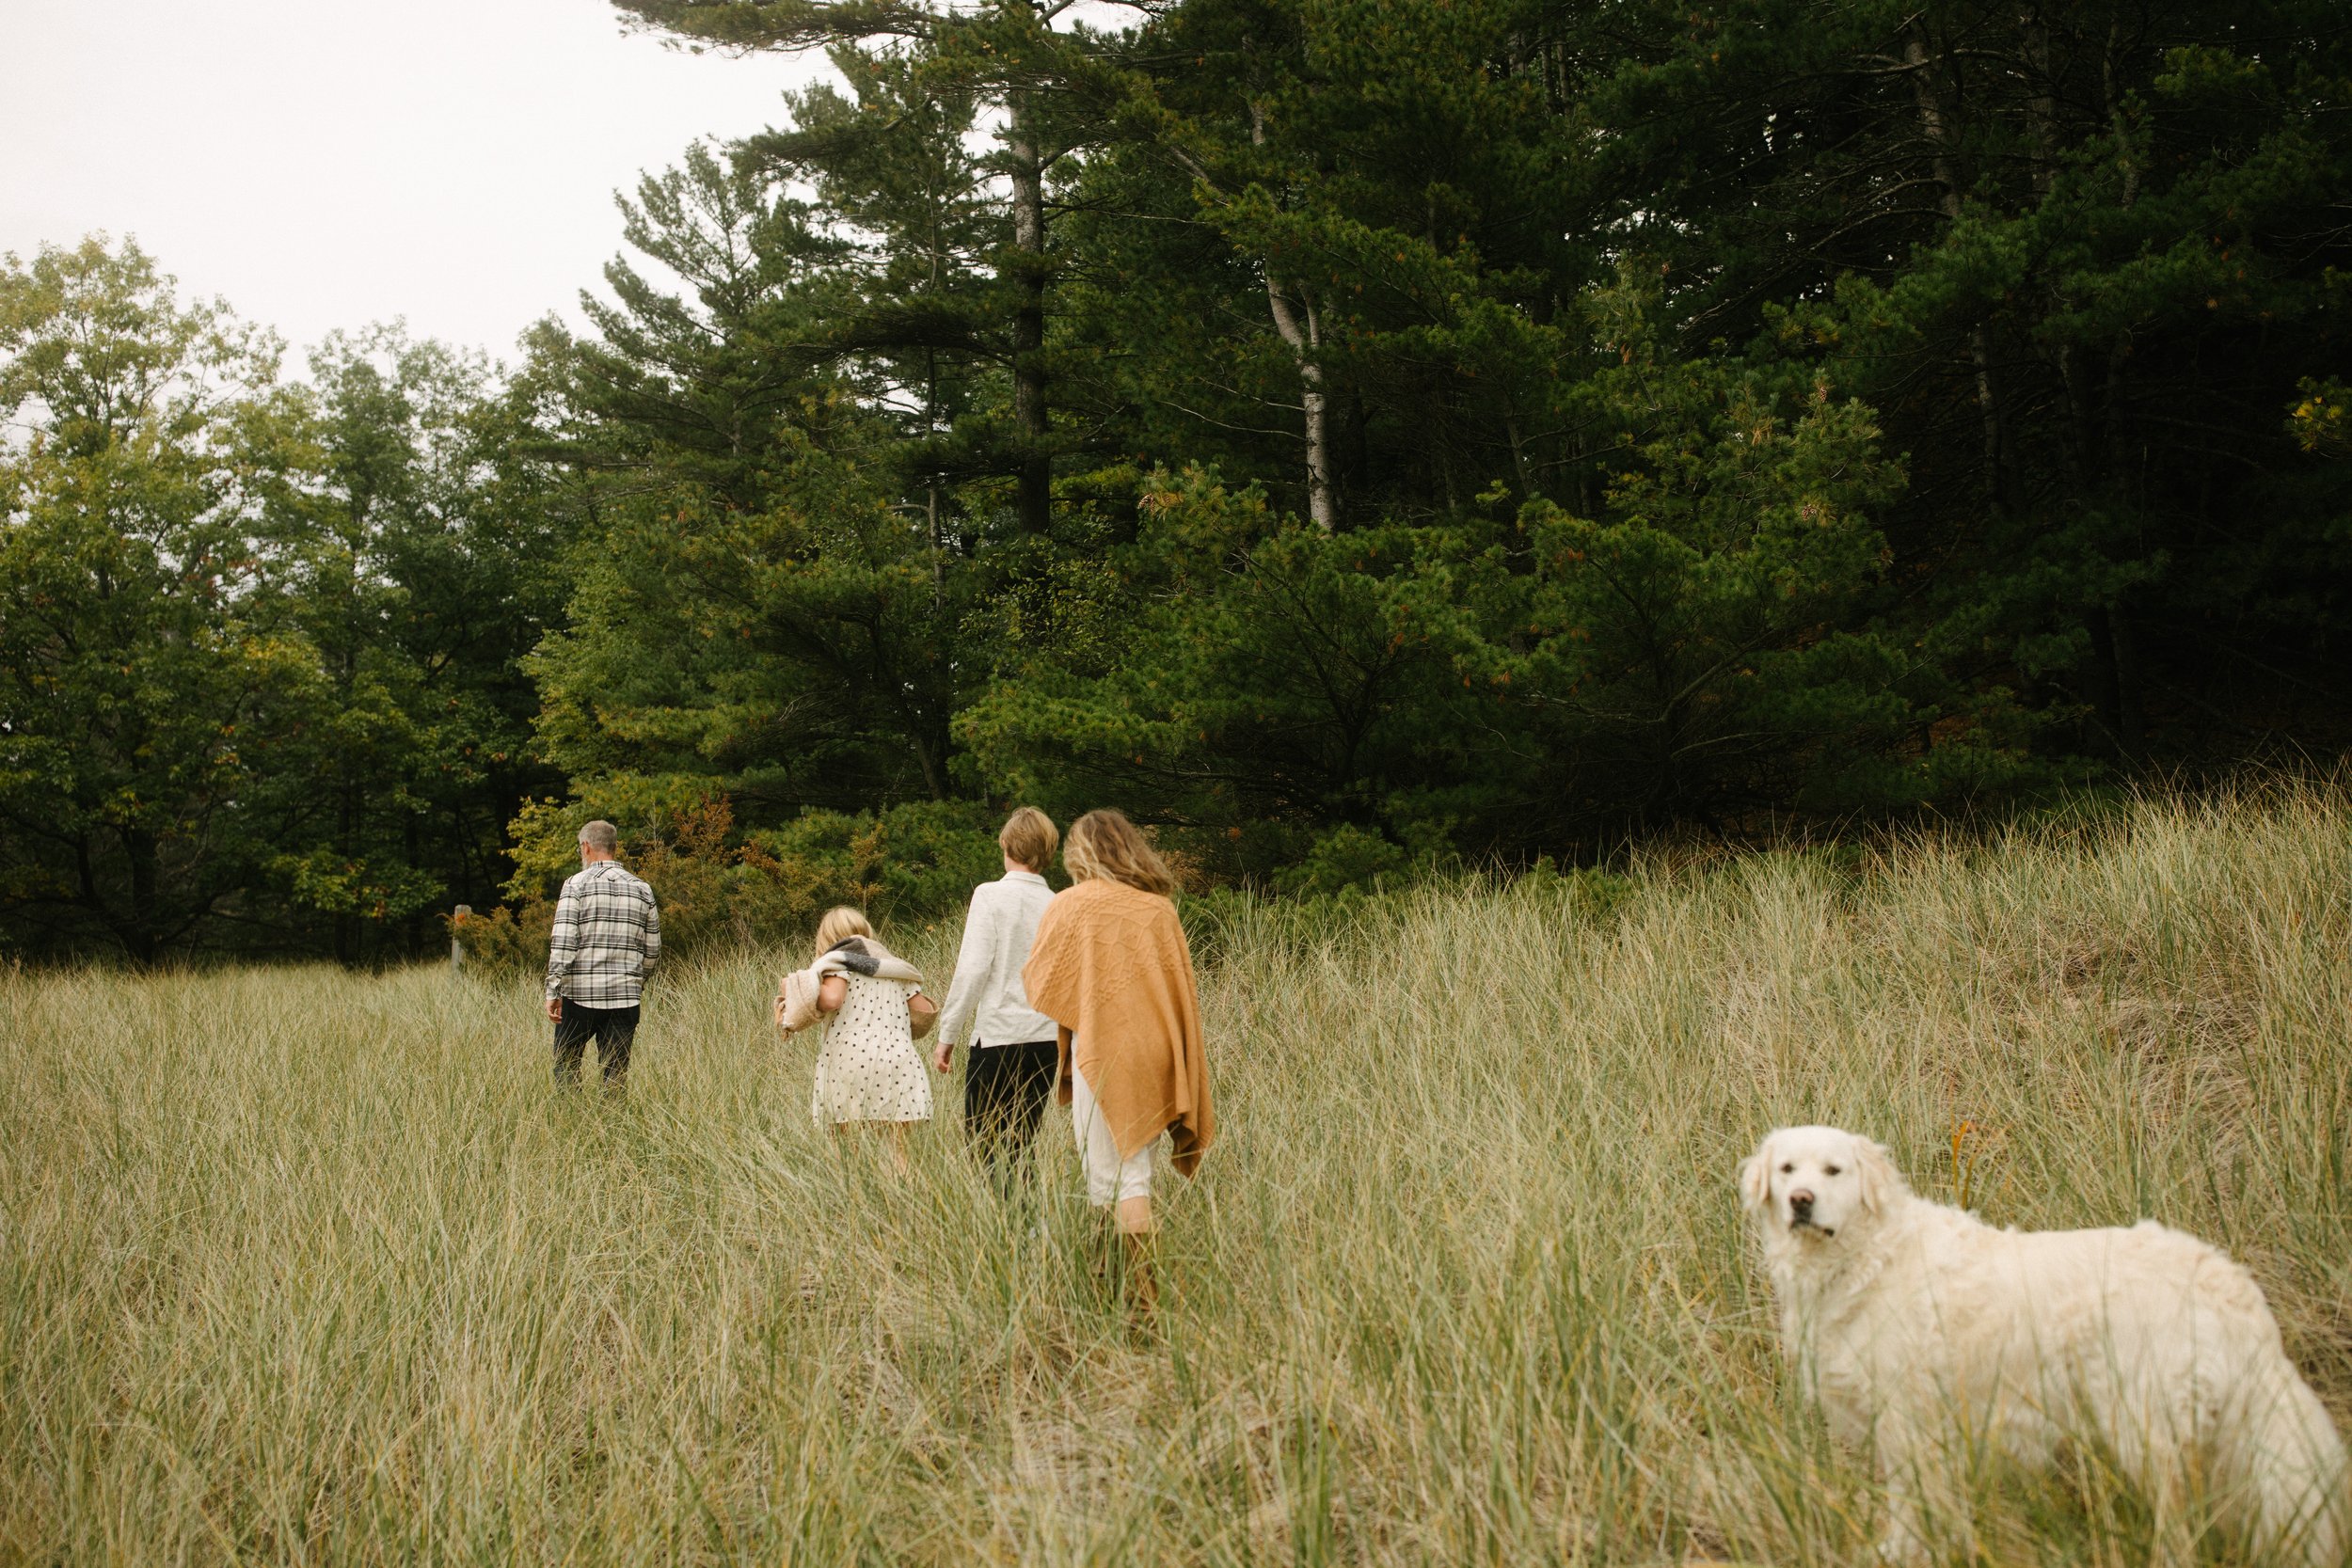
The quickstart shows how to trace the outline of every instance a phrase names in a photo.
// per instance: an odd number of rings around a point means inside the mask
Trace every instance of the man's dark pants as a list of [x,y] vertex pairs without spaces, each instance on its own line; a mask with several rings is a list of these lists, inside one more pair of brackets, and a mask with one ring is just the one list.
[[642,1009],[636,1005],[615,1008],[588,1007],[567,998],[563,1000],[561,1016],[554,1023],[554,1072],[558,1083],[575,1083],[580,1079],[583,1048],[594,1038],[605,1082],[617,1086],[625,1085],[634,1037]]
[[967,1057],[964,1099],[966,1125],[976,1151],[993,1168],[1001,1180],[1009,1180],[1011,1169],[1031,1138],[1054,1084],[1059,1052],[1056,1040],[992,1046],[976,1043]]

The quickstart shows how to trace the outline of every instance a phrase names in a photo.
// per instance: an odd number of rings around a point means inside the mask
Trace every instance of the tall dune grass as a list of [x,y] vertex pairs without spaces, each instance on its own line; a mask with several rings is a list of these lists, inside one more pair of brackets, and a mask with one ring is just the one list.
[[[772,966],[750,957],[671,975],[650,999],[628,1097],[555,1092],[531,986],[421,970],[373,978],[311,968],[140,977],[92,972],[7,978],[0,1066],[0,1560],[34,1562],[1654,1563],[1705,1555],[1794,1564],[1867,1561],[1876,1503],[1868,1476],[1788,1393],[1730,1185],[1733,1164],[1772,1124],[1828,1119],[1889,1141],[1921,1191],[2026,1227],[2162,1218],[2222,1243],[2261,1277],[2299,1362],[2342,1418],[2352,1400],[2351,805],[2312,790],[2215,804],[2152,803],[1999,838],[1642,871],[1631,896],[1605,911],[1567,884],[1426,890],[1366,902],[1344,919],[1245,912],[1222,932],[1203,988],[1223,1135],[1196,1184],[1167,1180],[1162,1333],[1130,1334],[1059,1119],[1049,1121],[1026,1198],[1004,1205],[964,1155],[951,1083],[903,1178],[876,1148],[820,1135],[807,1115],[810,1048],[778,1044],[765,1020]],[[2145,1513],[2095,1465],[2055,1481],[1986,1483],[1984,1539],[1999,1562],[2144,1561]],[[898,934],[937,974],[956,933]]]

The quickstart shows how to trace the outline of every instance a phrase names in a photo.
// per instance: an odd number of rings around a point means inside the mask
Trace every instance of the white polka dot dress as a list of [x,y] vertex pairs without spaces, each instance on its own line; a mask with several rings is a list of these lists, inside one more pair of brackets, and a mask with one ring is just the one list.
[[925,1066],[912,1036],[907,1002],[921,987],[907,981],[845,975],[847,992],[842,1007],[827,1021],[816,1066],[811,1108],[818,1124],[923,1121],[931,1118],[931,1095]]

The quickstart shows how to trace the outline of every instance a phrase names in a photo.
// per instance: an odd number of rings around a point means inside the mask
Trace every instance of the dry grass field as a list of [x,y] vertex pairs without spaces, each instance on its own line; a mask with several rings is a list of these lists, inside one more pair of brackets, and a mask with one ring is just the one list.
[[[1001,1205],[964,1156],[952,1082],[903,1179],[870,1146],[835,1146],[808,1118],[809,1046],[779,1046],[765,1018],[774,963],[749,957],[671,974],[651,999],[627,1100],[553,1092],[531,985],[426,969],[373,977],[310,968],[134,977],[93,971],[0,979],[0,1561],[37,1563],[1666,1563],[1710,1557],[1789,1565],[1871,1560],[1872,1485],[1786,1390],[1731,1186],[1734,1163],[1773,1123],[1830,1119],[1885,1139],[1923,1192],[2026,1227],[2164,1218],[2226,1246],[2262,1279],[2300,1363],[2344,1421],[2352,1402],[2352,803],[2322,791],[2136,807],[1978,841],[1638,869],[1631,895],[1605,907],[1573,882],[1425,890],[1311,915],[1274,909],[1235,918],[1203,961],[1222,1139],[1197,1183],[1168,1182],[1162,1334],[1129,1334],[1057,1114],[1022,1203]],[[2058,1480],[1983,1479],[1985,1561],[2122,1564],[2147,1559],[2138,1502],[2091,1460]],[[946,928],[896,934],[934,973],[954,950]]]

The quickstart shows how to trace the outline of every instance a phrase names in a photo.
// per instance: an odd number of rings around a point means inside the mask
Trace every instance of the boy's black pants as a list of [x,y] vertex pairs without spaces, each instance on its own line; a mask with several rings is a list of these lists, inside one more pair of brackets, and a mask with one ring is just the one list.
[[1032,1136],[1053,1086],[1058,1053],[1057,1041],[1050,1040],[993,1046],[975,1044],[967,1055],[964,1107],[967,1130],[976,1152],[1006,1177]]

